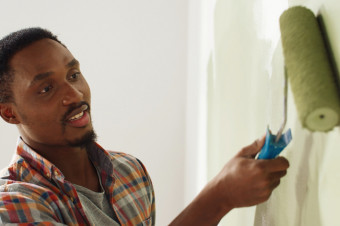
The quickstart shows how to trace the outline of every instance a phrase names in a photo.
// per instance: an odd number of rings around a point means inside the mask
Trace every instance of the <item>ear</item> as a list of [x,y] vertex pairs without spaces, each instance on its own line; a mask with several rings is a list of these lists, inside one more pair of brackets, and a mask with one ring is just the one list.
[[17,118],[15,113],[13,109],[10,105],[11,104],[0,104],[0,115],[3,119],[5,121],[8,123],[13,124],[19,124],[20,122]]

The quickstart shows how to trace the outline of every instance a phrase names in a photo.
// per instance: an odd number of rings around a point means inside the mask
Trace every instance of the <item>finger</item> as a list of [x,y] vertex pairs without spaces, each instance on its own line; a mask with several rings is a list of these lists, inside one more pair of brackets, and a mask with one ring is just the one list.
[[240,156],[250,158],[254,158],[256,155],[261,149],[264,144],[265,140],[265,134],[263,137],[255,141],[251,144],[241,149],[237,156]]
[[287,170],[281,170],[283,171],[279,171],[271,173],[270,176],[271,180],[274,180],[279,179],[286,175],[287,174]]
[[258,161],[266,168],[267,172],[275,172],[287,170],[289,166],[289,163],[287,159],[283,157],[278,157],[274,159],[262,160],[256,160]]
[[273,181],[270,187],[271,190],[273,190],[277,187],[279,186],[280,182],[280,180],[276,180],[274,181]]

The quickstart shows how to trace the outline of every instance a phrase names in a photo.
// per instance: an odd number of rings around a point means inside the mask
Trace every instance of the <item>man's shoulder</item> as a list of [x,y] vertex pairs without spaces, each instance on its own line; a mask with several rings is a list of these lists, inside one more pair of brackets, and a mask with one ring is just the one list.
[[4,168],[0,170],[0,192],[2,192],[5,185],[10,184],[13,182],[14,182],[10,177],[10,173],[8,168]]
[[51,195],[53,192],[49,188],[36,184],[28,182],[20,181],[9,178],[4,177],[0,177],[0,194],[2,195],[9,194],[13,195],[14,194],[19,194],[21,195],[26,194],[30,196],[31,197],[37,196],[38,199],[41,194],[47,193]]
[[42,194],[48,194],[49,196],[56,195],[52,191],[50,187],[46,186],[43,182],[43,177],[39,174],[24,167],[20,164],[14,163],[8,167],[0,170],[0,193],[1,197],[7,196],[9,195],[13,197],[17,195],[21,196],[25,196],[33,198],[40,199]]
[[112,151],[108,151],[109,154],[111,158],[112,163],[113,162],[124,162],[132,164],[136,164],[138,165],[142,164],[140,160],[136,157],[130,154],[124,153],[125,152]]
[[147,172],[144,165],[139,159],[134,156],[123,152],[111,151],[107,151],[109,154],[111,158],[111,161],[113,165],[114,170],[131,172],[132,171],[140,172],[146,175],[147,175]]
[[40,222],[39,225],[52,225],[47,223],[54,221],[53,225],[62,225],[56,222],[62,222],[62,219],[69,219],[69,211],[66,206],[57,194],[50,189],[46,187],[39,185],[22,181],[13,180],[9,178],[0,178],[0,222],[5,223],[13,222],[20,223],[33,222]]
[[[115,200],[122,206],[124,206],[124,213],[128,216],[127,219],[131,219],[136,216],[136,213],[144,212],[143,216],[148,216],[148,218],[154,221],[155,215],[155,202],[154,191],[151,179],[146,170],[143,164],[139,159],[132,155],[125,153],[121,152],[107,151],[110,155],[113,168],[113,176],[116,180],[114,185],[115,189],[114,193],[115,195]],[[145,221],[145,217],[143,218]]]
[[19,181],[8,179],[0,178],[0,207],[1,211],[0,212],[0,216],[4,212],[8,211],[11,205],[15,205],[18,210],[22,209],[24,205],[32,206],[30,205],[43,207],[45,208],[49,208],[52,200],[58,200],[58,196],[48,188],[40,186],[35,184]]

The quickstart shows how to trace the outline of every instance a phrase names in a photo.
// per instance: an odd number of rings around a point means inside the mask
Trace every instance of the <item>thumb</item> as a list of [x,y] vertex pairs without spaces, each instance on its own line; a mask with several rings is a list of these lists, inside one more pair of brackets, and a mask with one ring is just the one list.
[[265,140],[266,136],[264,134],[264,136],[257,140],[256,140],[251,144],[242,148],[237,155],[237,156],[242,157],[250,158],[254,158],[256,155],[261,149],[265,142]]

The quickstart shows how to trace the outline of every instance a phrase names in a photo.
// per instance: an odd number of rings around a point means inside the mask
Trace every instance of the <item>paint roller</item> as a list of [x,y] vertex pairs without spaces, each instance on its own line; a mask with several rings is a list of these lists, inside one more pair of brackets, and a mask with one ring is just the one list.
[[302,6],[296,6],[288,9],[280,16],[280,25],[282,44],[285,61],[285,93],[284,120],[278,133],[274,135],[267,129],[266,141],[258,157],[260,159],[269,159],[274,158],[288,145],[292,138],[290,129],[284,134],[282,134],[287,118],[286,110],[287,104],[287,76],[290,84],[299,118],[303,127],[311,131],[321,131],[326,132],[331,130],[340,122],[340,101],[337,77],[335,71],[332,67],[330,55],[326,47],[326,40],[323,36],[319,25],[317,19],[312,11]]
[[337,78],[332,67],[330,55],[327,50],[326,45],[326,41],[323,36],[317,19],[312,11],[302,6],[296,6],[288,9],[280,16],[280,27],[283,51],[288,78],[293,95],[299,119],[303,127],[311,131],[321,131],[326,132],[332,130],[335,126],[339,124],[340,114],[340,100],[338,90]]

